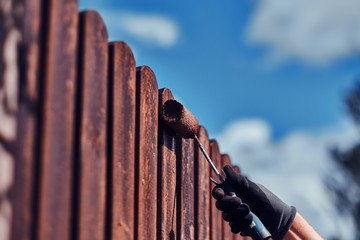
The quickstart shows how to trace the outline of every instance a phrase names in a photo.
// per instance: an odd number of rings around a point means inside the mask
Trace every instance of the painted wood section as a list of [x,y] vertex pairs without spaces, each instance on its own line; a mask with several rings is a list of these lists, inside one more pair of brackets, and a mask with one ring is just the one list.
[[[222,223],[221,212],[216,208],[215,204],[215,200],[212,196],[211,199],[210,203],[211,207],[211,238],[212,240],[221,239],[222,235]],[[221,171],[221,157],[219,149],[218,144],[215,140],[211,140],[210,143],[210,156],[214,164],[218,170],[219,171]],[[219,182],[218,178],[217,177],[214,173],[215,172],[211,171],[210,174],[211,177],[218,182]],[[211,183],[211,192],[215,184]]]
[[44,42],[45,47],[44,64],[41,68],[44,72],[43,107],[42,106],[40,169],[39,173],[40,183],[38,209],[38,218],[36,239],[43,240],[49,239],[54,240],[60,239],[65,240],[70,238],[70,233],[73,222],[71,210],[72,188],[72,173],[74,142],[74,106],[76,79],[77,56],[78,22],[77,4],[76,0],[51,0],[46,2],[46,9],[43,11],[47,20],[46,31]]
[[[222,219],[222,239],[225,240],[230,240],[232,239],[232,235],[234,235],[231,231],[231,229],[228,222],[227,222]],[[222,154],[221,157],[221,166],[222,170],[226,165],[232,166],[231,163],[229,155],[226,154]]]
[[77,239],[89,240],[94,239],[103,239],[105,235],[106,180],[107,158],[106,146],[107,106],[107,102],[108,44],[107,42],[108,36],[105,26],[99,14],[94,11],[86,11],[80,13],[79,36],[79,47],[81,54],[79,61],[79,85],[78,94],[80,119],[77,119],[78,125],[76,130],[80,131],[78,135],[78,154],[76,160],[79,165],[75,174],[80,175],[75,178],[79,181],[77,204],[78,220]]
[[132,52],[128,45],[124,42],[113,42],[109,44],[109,129],[110,159],[110,184],[110,191],[108,194],[110,205],[109,215],[111,227],[111,239],[126,239],[130,240],[134,239],[134,226],[135,166],[135,129],[136,107],[136,73],[135,60]]
[[[158,189],[157,232],[157,239],[167,240],[176,238],[176,166],[176,138],[175,133],[160,120],[159,121],[159,129],[158,162]],[[159,110],[166,101],[174,98],[170,90],[166,88],[159,90]]]
[[195,239],[194,216],[194,156],[194,139],[182,139],[178,138],[178,143],[180,147],[180,153],[178,163],[179,161],[178,169],[180,176],[178,194],[178,210],[177,214],[178,220],[178,224],[177,228],[178,234],[178,239]]
[[36,178],[37,175],[35,171],[37,165],[39,141],[39,134],[40,94],[40,67],[43,63],[40,62],[40,55],[44,50],[41,46],[41,35],[43,31],[41,27],[42,23],[41,10],[41,0],[28,0],[23,2],[23,7],[28,10],[23,12],[21,24],[21,37],[22,51],[18,54],[20,62],[23,66],[19,69],[19,86],[17,86],[19,93],[18,120],[21,124],[17,124],[16,149],[22,149],[15,152],[14,184],[11,190],[10,199],[12,206],[12,216],[11,239],[27,240],[32,238],[34,232],[35,212],[34,205],[37,201],[34,195],[37,183]]
[[136,191],[135,189],[137,204],[135,212],[138,215],[134,226],[137,227],[134,238],[147,240],[148,239],[156,239],[157,185],[157,159],[158,129],[158,85],[153,71],[148,66],[141,66],[136,69],[137,93],[137,112],[136,121],[137,125],[136,148],[137,159],[136,168]]
[[[197,202],[195,203],[196,217],[196,222],[195,226],[196,234],[196,239],[203,239],[205,240],[210,239],[210,220],[211,222],[210,213],[210,198],[212,198],[210,190],[210,167],[205,157],[196,143],[194,151],[195,155],[195,177],[196,181],[195,190],[195,198]],[[198,134],[198,137],[206,152],[210,155],[210,144],[207,132],[204,126],[200,126]]]

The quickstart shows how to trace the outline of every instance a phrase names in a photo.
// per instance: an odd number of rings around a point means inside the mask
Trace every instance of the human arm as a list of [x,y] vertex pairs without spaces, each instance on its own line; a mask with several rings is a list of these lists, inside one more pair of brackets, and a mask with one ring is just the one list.
[[285,235],[283,240],[323,240],[323,239],[314,229],[299,213],[297,213],[291,226],[289,230]]

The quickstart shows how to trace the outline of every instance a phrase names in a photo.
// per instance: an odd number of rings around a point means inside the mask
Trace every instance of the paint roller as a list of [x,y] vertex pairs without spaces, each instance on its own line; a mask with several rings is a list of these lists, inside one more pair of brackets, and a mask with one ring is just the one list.
[[[216,182],[214,179],[210,178],[215,184],[224,184],[223,187],[227,195],[239,197],[241,200],[241,197],[228,182],[226,182],[213,163],[211,159],[198,139],[197,134],[199,127],[198,121],[194,115],[180,103],[175,100],[167,100],[163,105],[160,111],[161,117],[166,124],[177,133],[177,135],[183,138],[191,138],[195,139],[200,149],[204,155],[210,165],[212,169],[215,173],[220,183]],[[252,222],[249,226],[248,231],[251,236],[254,240],[262,240],[271,238],[271,235],[258,217],[252,212],[250,212],[253,218]]]

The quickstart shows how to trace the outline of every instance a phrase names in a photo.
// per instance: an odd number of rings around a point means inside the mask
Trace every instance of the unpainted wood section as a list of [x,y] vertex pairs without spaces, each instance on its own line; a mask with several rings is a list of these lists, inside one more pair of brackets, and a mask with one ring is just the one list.
[[107,159],[106,146],[107,97],[108,49],[108,35],[103,22],[99,14],[94,11],[86,11],[80,13],[80,38],[79,47],[82,54],[80,57],[80,83],[81,89],[78,89],[81,105],[79,109],[81,113],[78,127],[80,131],[78,149],[78,158],[74,161],[79,161],[79,172],[74,174],[79,174],[78,220],[78,233],[77,238],[81,240],[103,239],[105,234],[104,228],[105,224],[106,174]]
[[[159,119],[159,129],[158,162],[158,208],[157,212],[158,216],[157,223],[157,239],[169,240],[176,237],[176,140],[175,133]],[[159,90],[159,110],[166,101],[174,98],[170,90],[166,88]]]
[[[227,222],[222,219],[222,239],[225,240],[231,240],[232,238],[233,232],[232,234],[231,229],[228,222]],[[227,165],[232,166],[231,163],[229,155],[225,154],[224,154],[222,155],[221,156],[221,168],[223,168]]]
[[[210,220],[211,222],[210,213],[210,200],[211,196],[210,189],[210,167],[205,157],[199,148],[197,143],[195,143],[195,150],[194,148],[195,156],[195,176],[197,184],[195,187],[196,198],[197,202],[196,217],[197,222],[196,225],[196,239],[203,239],[205,240],[210,239]],[[198,137],[206,152],[210,155],[210,144],[207,133],[206,129],[201,125],[198,132]]]
[[44,59],[44,64],[40,67],[44,72],[44,95],[43,100],[41,132],[40,181],[39,201],[38,204],[39,208],[36,240],[37,239],[65,240],[70,238],[70,230],[73,223],[71,210],[72,188],[72,163],[74,140],[74,106],[76,79],[77,53],[78,23],[77,4],[76,0],[49,0],[46,5],[50,7],[46,10],[47,22],[48,20],[44,45],[46,47]]
[[16,149],[22,149],[15,152],[14,184],[10,193],[10,200],[12,204],[12,216],[11,239],[27,240],[32,238],[35,226],[34,205],[36,201],[34,197],[36,173],[34,171],[37,160],[37,151],[39,143],[38,128],[40,104],[39,87],[40,67],[43,63],[40,63],[40,51],[44,51],[41,47],[41,33],[45,30],[40,28],[41,24],[41,0],[22,1],[26,10],[23,15],[21,34],[23,51],[18,54],[21,65],[19,72],[19,97],[18,120],[19,124],[17,126]]
[[136,73],[135,60],[132,52],[128,45],[124,42],[112,42],[109,46],[109,80],[110,84],[109,89],[109,103],[110,109],[109,114],[111,126],[109,130],[111,152],[111,190],[107,197],[111,198],[110,206],[111,239],[126,239],[130,240],[134,239],[134,221],[135,169],[135,127],[136,105]]
[[137,201],[136,212],[137,216],[136,223],[136,235],[137,239],[156,239],[156,222],[157,190],[157,155],[158,133],[158,85],[153,71],[148,66],[141,66],[136,69],[137,91],[137,144],[137,171],[136,187]]
[[[215,204],[215,200],[211,195],[211,202],[210,200],[211,210],[211,238],[212,240],[216,240],[221,239],[222,235],[222,221],[221,212],[216,208]],[[221,156],[219,150],[218,144],[217,144],[216,140],[211,140],[210,143],[210,156],[214,164],[218,170],[219,171],[221,171]],[[212,170],[210,172],[210,176],[219,183],[219,181],[217,177]],[[211,183],[210,187],[212,192],[213,187],[215,187],[215,183]]]
[[180,175],[180,182],[178,183],[180,186],[180,201],[179,199],[180,207],[178,213],[178,217],[180,220],[178,223],[178,239],[195,239],[194,216],[194,159],[194,139],[178,139],[178,143],[181,144]]

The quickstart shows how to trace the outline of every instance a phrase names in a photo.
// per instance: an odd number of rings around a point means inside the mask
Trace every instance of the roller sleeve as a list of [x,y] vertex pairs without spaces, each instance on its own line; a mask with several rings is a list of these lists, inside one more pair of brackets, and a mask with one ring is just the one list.
[[194,115],[179,102],[175,100],[167,100],[163,105],[160,111],[161,117],[165,123],[177,133],[180,137],[185,138],[194,138],[198,131],[199,125],[198,121]]

